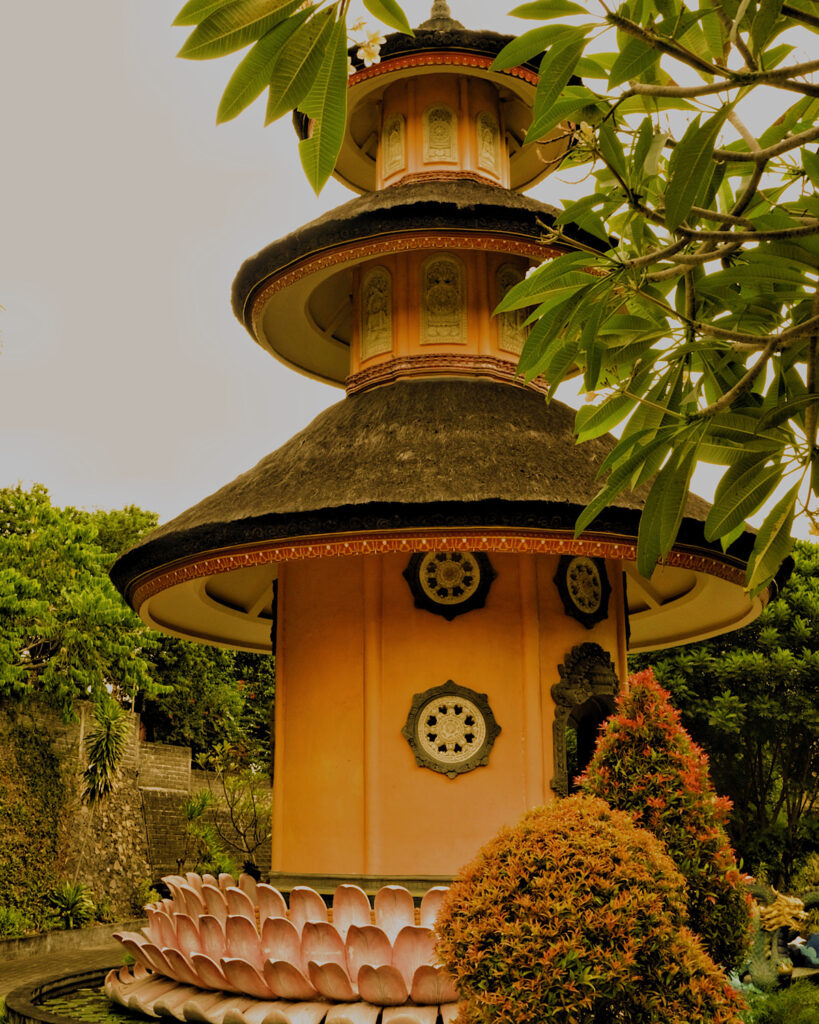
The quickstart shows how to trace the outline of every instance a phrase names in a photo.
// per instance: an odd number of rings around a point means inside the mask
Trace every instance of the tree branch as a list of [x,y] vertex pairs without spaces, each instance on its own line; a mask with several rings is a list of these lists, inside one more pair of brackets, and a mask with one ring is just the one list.
[[[745,153],[722,149],[717,149],[713,151],[715,159],[733,162],[751,162],[762,163],[813,140],[819,138],[819,125],[793,136],[792,136],[764,149],[753,152]],[[817,87],[817,95],[819,95],[819,87]]]
[[783,3],[781,9],[782,14],[789,18],[817,28],[819,28],[819,16],[815,16],[801,10],[793,7],[789,4]]
[[710,75],[725,76],[726,70],[716,66],[676,43],[672,42],[652,31],[644,28],[612,11],[607,11],[606,20],[611,24],[645,43],[649,46],[669,55],[694,68]]
[[698,411],[690,416],[690,420],[700,420],[710,418],[732,405],[735,400],[748,391],[777,349],[779,341],[778,337],[772,337],[766,345],[757,361],[732,388],[727,391],[714,403],[702,410]]
[[739,242],[750,241],[768,241],[811,236],[819,233],[819,219],[798,227],[764,231],[704,231],[696,229],[691,229],[681,226],[676,230],[693,240],[735,241]]

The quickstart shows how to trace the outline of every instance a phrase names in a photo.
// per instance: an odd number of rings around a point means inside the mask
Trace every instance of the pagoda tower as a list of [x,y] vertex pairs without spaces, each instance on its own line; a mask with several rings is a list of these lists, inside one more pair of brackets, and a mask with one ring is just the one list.
[[[545,399],[542,379],[524,385],[515,368],[527,333],[522,314],[492,315],[500,299],[529,269],[567,250],[543,239],[556,211],[523,194],[557,165],[566,148],[564,131],[524,147],[537,79],[536,64],[495,72],[490,65],[510,37],[466,30],[440,1],[413,37],[391,34],[381,49],[381,62],[350,75],[347,132],[335,173],[358,197],[261,251],[242,266],[233,285],[234,310],[256,343],[293,370],[346,389],[346,396],[259,464],[143,540],[119,559],[111,575],[144,622],[171,635],[277,656],[272,883],[285,891],[303,883],[324,894],[347,882],[370,892],[395,881],[418,893],[451,878],[501,826],[569,789],[626,677],[626,650],[649,650],[697,640],[742,626],[757,615],[769,596],[745,593],[742,540],[727,554],[703,538],[706,503],[692,499],[675,548],[648,580],[638,574],[635,559],[642,496],[626,493],[577,539],[573,522],[598,490],[597,469],[614,443],[607,437],[576,446],[572,410]],[[296,118],[302,138],[310,125]]]

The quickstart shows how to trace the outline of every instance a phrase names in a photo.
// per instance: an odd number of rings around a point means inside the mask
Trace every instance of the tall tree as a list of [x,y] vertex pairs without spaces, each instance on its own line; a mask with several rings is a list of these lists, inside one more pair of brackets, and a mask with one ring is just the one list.
[[819,847],[819,593],[819,546],[797,541],[794,573],[782,592],[749,627],[702,643],[630,659],[633,667],[653,666],[658,680],[669,689],[687,730],[709,753],[711,774],[717,791],[729,797],[734,805],[727,829],[746,866],[755,870],[765,862],[775,884],[787,884],[799,859]]
[[[506,296],[498,309],[535,308],[519,367],[528,379],[544,375],[554,390],[568,374],[582,373],[584,389],[600,398],[579,412],[576,427],[581,442],[624,424],[622,437],[603,467],[605,485],[577,522],[581,530],[621,491],[644,483],[650,487],[638,541],[638,564],[646,577],[674,544],[695,465],[703,461],[725,467],[705,534],[729,547],[755,511],[767,511],[749,564],[749,586],[754,593],[767,586],[791,548],[791,527],[798,508],[813,516],[819,488],[817,349],[819,341],[819,197],[819,157],[816,153],[819,61],[793,58],[795,31],[815,50],[819,19],[814,0],[706,0],[694,10],[680,0],[627,0],[612,10],[601,0],[533,0],[510,13],[541,22],[508,45],[494,63],[496,71],[538,58],[541,70],[528,144],[556,129],[572,143],[564,165],[590,165],[589,195],[565,204],[546,235],[573,250],[540,268]],[[313,135],[300,145],[305,172],[318,191],[332,171],[346,118],[347,0],[188,0],[174,23],[195,26],[179,56],[200,60],[251,47],[233,73],[219,108],[220,121],[235,116],[267,89],[269,122],[295,106],[313,120]],[[393,29],[410,30],[397,0],[364,0],[364,6]],[[745,111],[760,112],[760,90],[776,91],[777,117],[755,128]],[[587,249],[563,234],[567,223],[577,224],[598,240]],[[376,42],[349,54],[355,66],[378,59]]]

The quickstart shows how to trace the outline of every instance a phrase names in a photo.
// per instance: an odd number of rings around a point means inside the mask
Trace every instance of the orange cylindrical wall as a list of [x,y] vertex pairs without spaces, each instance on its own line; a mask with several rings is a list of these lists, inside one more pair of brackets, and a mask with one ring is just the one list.
[[[554,710],[550,687],[559,680],[558,667],[573,647],[591,639],[609,652],[623,679],[626,665],[621,587],[613,586],[609,617],[590,630],[565,614],[554,580],[557,556],[489,554],[497,575],[484,606],[449,621],[416,607],[403,573],[408,555],[373,555],[289,562],[280,569],[274,805],[273,873],[410,879],[453,876],[502,825],[513,823],[525,810],[551,799],[554,769],[552,737]],[[419,766],[402,732],[414,695],[450,680],[486,695],[501,730],[487,765],[453,778]],[[609,563],[610,580],[619,581],[620,564]]]

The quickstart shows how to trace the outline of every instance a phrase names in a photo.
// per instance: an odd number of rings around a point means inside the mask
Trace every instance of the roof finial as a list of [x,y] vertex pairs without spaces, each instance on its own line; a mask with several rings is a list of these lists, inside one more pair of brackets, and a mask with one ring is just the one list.
[[431,30],[441,32],[445,32],[465,28],[462,24],[452,18],[450,7],[446,0],[434,0],[432,7],[430,18],[417,27],[421,29]]

